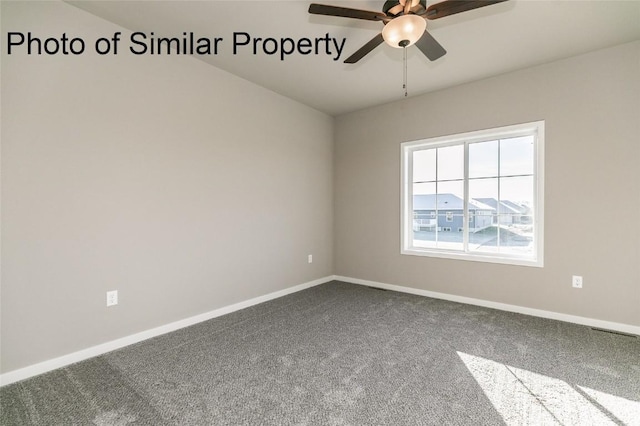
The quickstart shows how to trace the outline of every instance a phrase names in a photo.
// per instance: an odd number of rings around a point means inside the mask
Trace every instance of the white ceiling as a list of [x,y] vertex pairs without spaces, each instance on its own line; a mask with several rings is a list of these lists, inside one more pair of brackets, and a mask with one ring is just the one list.
[[[69,1],[73,5],[128,29],[168,37],[182,37],[182,32],[193,32],[196,37],[223,37],[218,55],[197,56],[204,61],[274,91],[332,115],[336,115],[400,99],[404,96],[403,87],[402,51],[382,44],[357,64],[349,65],[341,62],[382,30],[382,23],[311,15],[306,12],[311,1],[234,0],[227,1]],[[428,30],[449,53],[435,62],[428,61],[414,45],[408,49],[408,91],[412,96],[622,43],[640,39],[640,1],[580,1],[513,0],[428,22]],[[253,54],[245,47],[234,56],[232,49],[233,32],[247,32],[253,37],[290,38],[294,39],[324,37],[326,33],[337,39],[347,38],[340,62],[332,60],[335,55],[290,55],[283,62],[278,55]],[[380,11],[384,1],[350,1],[314,0],[313,2]]]

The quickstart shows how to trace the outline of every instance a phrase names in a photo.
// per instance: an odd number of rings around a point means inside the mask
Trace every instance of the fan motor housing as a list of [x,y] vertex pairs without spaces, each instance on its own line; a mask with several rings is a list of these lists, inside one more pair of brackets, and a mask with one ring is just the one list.
[[[384,2],[383,9],[382,8],[383,13],[388,14],[386,15],[396,16],[403,12],[397,13],[390,13],[389,11],[393,8],[402,4],[397,0],[388,0]],[[419,4],[423,6],[422,7],[426,9],[426,0],[420,0]]]

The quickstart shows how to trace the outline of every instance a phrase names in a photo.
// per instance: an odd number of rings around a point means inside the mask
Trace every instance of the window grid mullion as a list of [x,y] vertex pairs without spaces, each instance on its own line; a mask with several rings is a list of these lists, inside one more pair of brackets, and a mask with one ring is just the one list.
[[408,210],[407,215],[406,213],[405,218],[411,225],[411,227],[405,226],[405,238],[410,238],[412,248],[414,246],[413,237],[414,205],[413,201],[414,197],[414,171],[413,173],[414,165],[414,156],[415,150],[410,150],[404,158],[407,176],[406,177],[407,181],[411,182],[410,185],[406,185],[407,198],[406,203]]
[[539,157],[538,159],[539,152],[538,133],[537,131],[533,133],[534,152],[533,155],[533,168],[534,172],[533,179],[533,197],[532,202],[533,206],[530,207],[532,214],[531,222],[532,222],[534,238],[533,245],[533,249],[536,254],[538,251],[539,238],[537,216],[539,199],[538,198],[538,183],[539,177],[538,167]]
[[469,143],[465,141],[464,148],[464,155],[463,178],[464,176],[463,185],[463,251],[468,254],[469,250],[469,196]]
[[439,212],[438,205],[439,183],[439,160],[438,162],[439,157],[438,152],[439,154],[439,148],[436,148],[435,161],[436,161],[435,168],[436,168],[435,173],[435,204],[434,208],[435,214],[435,239],[436,247],[438,246],[439,238]]
[[496,213],[497,217],[496,232],[497,239],[496,243],[497,251],[501,252],[501,219],[500,211],[501,199],[501,149],[502,141],[500,138],[498,141],[498,162],[497,166],[498,170],[497,173],[498,177],[497,181],[498,191],[497,197]]

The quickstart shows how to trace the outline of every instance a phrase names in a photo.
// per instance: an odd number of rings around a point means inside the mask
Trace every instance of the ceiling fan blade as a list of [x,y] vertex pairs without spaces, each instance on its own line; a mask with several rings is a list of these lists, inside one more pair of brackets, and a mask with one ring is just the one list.
[[508,0],[446,0],[432,5],[427,8],[426,15],[427,19],[438,19],[447,16],[475,9],[487,6],[506,1]]
[[308,12],[313,14],[351,18],[374,21],[381,21],[387,19],[386,15],[380,12],[362,10],[342,7],[311,3]]
[[384,41],[382,34],[382,32],[368,42],[357,51],[345,60],[344,63],[352,64],[357,62],[365,56]]
[[422,36],[415,44],[421,51],[429,60],[434,61],[446,54],[446,50],[426,31]]

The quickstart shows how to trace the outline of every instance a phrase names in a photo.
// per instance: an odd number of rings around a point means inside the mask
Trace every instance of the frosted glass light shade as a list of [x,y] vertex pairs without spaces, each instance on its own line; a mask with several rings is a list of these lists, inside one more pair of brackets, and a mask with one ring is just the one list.
[[395,48],[399,48],[411,46],[421,38],[426,29],[426,20],[418,15],[409,15],[405,15],[395,18],[385,25],[382,32],[382,35],[386,43]]

